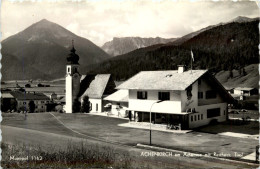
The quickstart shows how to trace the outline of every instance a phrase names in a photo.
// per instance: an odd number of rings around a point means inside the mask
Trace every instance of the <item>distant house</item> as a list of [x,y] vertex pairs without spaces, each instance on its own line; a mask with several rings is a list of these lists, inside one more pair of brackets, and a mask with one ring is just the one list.
[[53,92],[51,93],[43,93],[51,99],[49,100],[56,100],[57,98],[57,94]]
[[107,100],[110,104],[111,102],[111,113],[117,115],[118,115],[119,112],[121,116],[124,117],[128,116],[127,112],[128,108],[128,90],[119,90],[110,95],[104,98],[104,100]]
[[1,92],[1,110],[2,112],[11,111],[16,111],[17,109],[16,105],[17,105],[16,101],[13,95],[12,95],[8,92]]
[[236,87],[238,88],[234,88],[234,95],[249,96],[253,95],[257,95],[258,94],[258,90],[255,88],[240,87]]
[[234,102],[232,97],[217,80],[217,79],[206,70],[199,70],[185,71],[184,67],[180,66],[178,71],[142,71],[117,87],[117,89],[124,89],[129,91],[129,97],[128,102],[129,106],[128,110],[132,112],[139,122],[149,122],[150,110],[152,113],[152,121],[155,123],[161,123],[169,125],[177,125],[184,129],[199,127],[208,124],[212,121],[224,122],[227,118],[227,104]]
[[104,110],[104,106],[108,103],[106,100],[102,99],[115,91],[115,85],[113,80],[112,79],[110,74],[97,74],[95,75],[82,75],[81,77],[80,86],[80,90],[78,96],[82,104],[84,96],[88,96],[90,102],[91,108],[90,112],[103,112]]
[[18,109],[23,107],[27,110],[29,110],[29,102],[32,101],[34,102],[35,106],[35,112],[45,112],[46,110],[46,103],[47,105],[50,101],[49,97],[48,97],[42,93],[37,93],[33,92],[31,93],[27,92],[13,91],[9,93],[15,98],[15,99],[17,103],[17,111]]

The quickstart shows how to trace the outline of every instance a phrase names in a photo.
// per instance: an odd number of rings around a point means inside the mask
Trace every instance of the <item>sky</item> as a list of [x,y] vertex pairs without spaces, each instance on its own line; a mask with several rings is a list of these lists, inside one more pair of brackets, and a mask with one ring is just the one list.
[[35,0],[29,1],[2,0],[1,9],[1,26],[2,40],[23,30],[34,23],[44,19],[54,22],[60,25],[74,33],[80,36],[88,39],[97,45],[102,46],[105,42],[110,41],[115,37],[128,37],[132,36],[147,37],[154,37],[173,38],[180,37],[189,33],[203,28],[207,26],[230,21],[238,16],[244,16],[252,18],[259,16],[259,5],[254,1],[241,1],[237,2],[227,1],[229,2],[197,1],[193,2],[187,1],[159,0],[93,0],[79,1],[75,0],[67,1],[51,1],[43,0],[39,1]]

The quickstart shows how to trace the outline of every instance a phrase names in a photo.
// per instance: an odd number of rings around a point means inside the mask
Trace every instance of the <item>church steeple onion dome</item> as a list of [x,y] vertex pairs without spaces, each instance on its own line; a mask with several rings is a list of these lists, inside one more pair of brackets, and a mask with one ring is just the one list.
[[67,64],[80,64],[78,63],[79,59],[79,56],[75,53],[76,51],[74,47],[74,42],[72,39],[72,50],[71,48],[70,53],[67,57]]

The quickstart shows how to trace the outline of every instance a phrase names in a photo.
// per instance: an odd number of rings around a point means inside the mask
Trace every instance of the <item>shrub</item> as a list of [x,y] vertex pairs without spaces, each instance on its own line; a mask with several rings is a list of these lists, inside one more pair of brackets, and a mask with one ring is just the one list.
[[88,96],[84,96],[83,101],[81,108],[81,112],[84,112],[89,113],[91,109],[89,98]]

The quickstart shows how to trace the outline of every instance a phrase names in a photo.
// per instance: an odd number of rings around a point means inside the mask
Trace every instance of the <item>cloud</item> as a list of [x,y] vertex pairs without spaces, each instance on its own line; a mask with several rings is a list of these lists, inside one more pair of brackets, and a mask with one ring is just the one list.
[[259,15],[257,3],[253,2],[234,2],[230,1],[226,2],[213,2],[209,1],[203,2],[202,1],[196,2],[175,2],[170,0],[154,1],[143,0],[135,1],[128,0],[122,1],[111,1],[107,0],[89,1],[80,2],[60,1],[54,3],[46,1],[38,2],[17,2],[3,1],[1,13],[1,27],[3,34],[3,39],[17,32],[21,31],[32,24],[44,18],[56,23],[78,35],[88,39],[100,46],[114,37],[136,36],[145,37],[161,37],[168,38],[179,37],[191,32],[198,30],[207,26],[229,21],[238,16],[256,17]]

